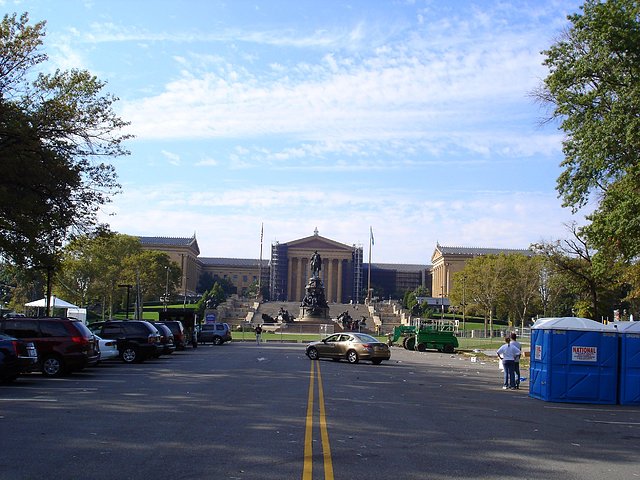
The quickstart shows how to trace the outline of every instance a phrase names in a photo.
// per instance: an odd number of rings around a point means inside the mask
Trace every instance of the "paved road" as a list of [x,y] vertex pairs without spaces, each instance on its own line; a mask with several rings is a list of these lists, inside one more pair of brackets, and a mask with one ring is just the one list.
[[21,379],[14,385],[0,387],[0,480],[76,479],[374,479],[623,479],[640,477],[640,408],[549,403],[529,398],[526,391],[502,391],[497,363],[471,363],[467,357],[429,352],[422,353],[393,348],[392,360],[379,366],[307,360],[301,345],[272,343],[260,346],[250,343],[231,343],[220,347],[204,346],[138,365],[111,363],[60,379],[45,379],[35,374]]

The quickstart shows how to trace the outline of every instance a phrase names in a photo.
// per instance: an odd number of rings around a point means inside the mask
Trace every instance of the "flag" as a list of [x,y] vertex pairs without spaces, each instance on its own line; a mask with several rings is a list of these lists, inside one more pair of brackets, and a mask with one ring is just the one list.
[[373,233],[372,231],[372,227],[370,227],[370,236],[371,244],[373,245],[375,244],[374,239]]

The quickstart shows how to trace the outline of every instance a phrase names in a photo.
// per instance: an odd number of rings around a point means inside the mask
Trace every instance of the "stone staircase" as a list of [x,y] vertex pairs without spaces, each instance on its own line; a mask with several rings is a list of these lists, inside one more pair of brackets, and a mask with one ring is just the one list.
[[258,304],[252,299],[243,298],[236,295],[233,295],[217,307],[218,319],[219,322],[226,322],[232,327],[240,325],[247,321],[248,316],[254,312]]
[[380,333],[385,334],[393,332],[394,327],[403,324],[403,319],[407,314],[405,310],[401,308],[399,304],[395,303],[390,304],[383,302],[375,303],[375,310],[381,322]]

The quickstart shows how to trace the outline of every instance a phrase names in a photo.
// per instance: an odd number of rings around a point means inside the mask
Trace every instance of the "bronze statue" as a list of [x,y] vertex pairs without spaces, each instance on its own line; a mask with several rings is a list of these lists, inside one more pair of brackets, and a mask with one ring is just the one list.
[[321,269],[322,261],[320,254],[316,250],[312,256],[311,255],[310,263],[310,267],[312,275],[313,276],[318,276]]

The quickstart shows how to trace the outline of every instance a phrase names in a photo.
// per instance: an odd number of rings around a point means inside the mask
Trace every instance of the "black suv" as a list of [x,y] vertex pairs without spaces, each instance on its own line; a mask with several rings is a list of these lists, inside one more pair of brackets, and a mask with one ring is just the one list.
[[197,338],[199,343],[212,343],[215,345],[221,345],[225,342],[233,340],[232,339],[230,328],[227,323],[208,323],[200,326],[197,333]]
[[0,332],[27,342],[32,342],[36,348],[42,373],[47,376],[57,376],[79,370],[96,365],[99,360],[99,352],[97,342],[94,336],[81,321],[67,318],[37,318],[15,317],[0,320]]
[[138,320],[126,320],[124,321],[114,320],[93,323],[89,325],[90,330],[102,338],[116,340],[120,356],[125,363],[140,363],[149,358],[156,357],[162,353],[163,346],[160,342],[160,335],[158,331],[150,322]]
[[26,342],[4,334],[0,334],[0,382],[9,382],[14,380],[22,373],[28,372],[37,367],[37,360],[38,360],[36,348],[32,342]]

